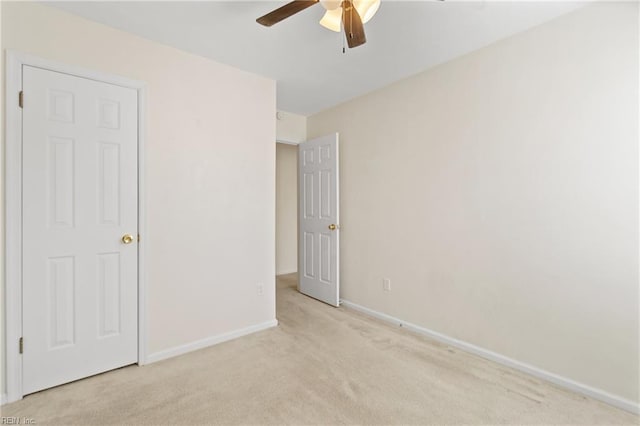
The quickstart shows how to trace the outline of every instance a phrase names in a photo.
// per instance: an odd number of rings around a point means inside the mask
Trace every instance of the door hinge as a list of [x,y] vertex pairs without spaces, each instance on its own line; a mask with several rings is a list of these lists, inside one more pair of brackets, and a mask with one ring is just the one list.
[[22,90],[21,92],[20,90],[19,95],[19,107],[22,108],[23,108],[24,95]]
[[20,337],[19,342],[19,353],[22,354],[23,352],[23,337]]

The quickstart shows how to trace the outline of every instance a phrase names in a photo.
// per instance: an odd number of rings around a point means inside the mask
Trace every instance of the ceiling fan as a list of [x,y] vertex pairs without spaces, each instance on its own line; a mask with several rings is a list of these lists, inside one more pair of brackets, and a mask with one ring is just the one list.
[[353,48],[366,43],[366,39],[363,24],[369,21],[379,8],[380,0],[296,0],[290,2],[279,8],[255,20],[265,26],[269,27],[317,3],[321,3],[326,11],[320,22],[324,27],[336,32],[340,32],[343,27],[349,48]]

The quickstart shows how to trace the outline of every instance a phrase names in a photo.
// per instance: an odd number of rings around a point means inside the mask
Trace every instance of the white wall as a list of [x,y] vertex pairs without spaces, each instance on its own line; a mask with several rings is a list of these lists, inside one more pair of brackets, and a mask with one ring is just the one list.
[[[273,81],[97,24],[40,4],[2,2],[2,46],[68,64],[120,75],[147,82],[147,139],[146,143],[148,235],[144,235],[148,249],[148,353],[152,354],[202,339],[254,325],[267,323],[275,319],[275,89]],[[255,285],[264,282],[264,294],[259,296]]]
[[307,119],[305,116],[283,111],[278,111],[276,119],[276,132],[278,141],[293,143],[298,143],[306,141],[307,125]]
[[292,273],[297,271],[297,146],[287,144],[277,143],[276,154],[276,275]]
[[[339,130],[341,140],[342,298],[521,361],[631,401],[639,401],[638,300],[638,3],[593,4],[563,17],[307,119],[310,138]],[[391,292],[382,292],[382,277],[391,278]]]

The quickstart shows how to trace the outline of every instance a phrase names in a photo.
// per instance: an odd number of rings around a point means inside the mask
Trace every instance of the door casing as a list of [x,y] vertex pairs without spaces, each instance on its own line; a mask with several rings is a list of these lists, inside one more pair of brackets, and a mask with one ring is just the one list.
[[26,65],[116,85],[137,90],[138,97],[138,229],[141,237],[138,247],[138,365],[146,365],[146,292],[146,277],[145,260],[147,233],[146,225],[145,186],[145,99],[146,83],[118,76],[62,64],[12,50],[6,50],[5,115],[6,119],[5,134],[5,185],[5,236],[4,259],[5,270],[4,281],[5,301],[4,308],[6,323],[5,347],[6,371],[5,377],[7,393],[5,402],[13,402],[23,398],[22,375],[22,357],[19,351],[19,340],[22,335],[22,156],[22,111],[18,103],[18,96],[22,88],[22,66]]

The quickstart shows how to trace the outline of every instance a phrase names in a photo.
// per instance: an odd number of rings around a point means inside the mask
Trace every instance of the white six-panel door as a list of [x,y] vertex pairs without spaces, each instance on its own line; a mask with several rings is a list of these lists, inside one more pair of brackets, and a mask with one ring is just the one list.
[[299,230],[298,259],[299,288],[300,292],[334,306],[339,306],[339,190],[338,167],[338,134],[333,134],[298,144],[298,208]]
[[137,362],[137,220],[138,185],[137,180],[137,90],[23,65],[23,334],[24,342],[23,365],[23,393],[26,394]]

